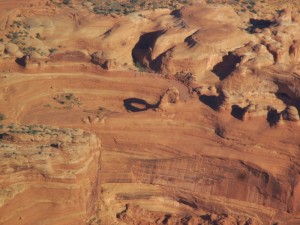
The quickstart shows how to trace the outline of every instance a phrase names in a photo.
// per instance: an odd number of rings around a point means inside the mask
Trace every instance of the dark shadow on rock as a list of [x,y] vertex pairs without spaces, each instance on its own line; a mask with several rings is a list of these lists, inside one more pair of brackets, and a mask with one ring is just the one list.
[[211,216],[208,214],[204,214],[206,215],[201,215],[200,218],[206,221],[210,221],[211,220]]
[[184,39],[184,41],[188,46],[189,48],[193,48],[197,43],[197,41],[192,37],[199,31],[197,31],[195,32],[189,36]]
[[1,133],[0,136],[0,140],[13,141],[14,141],[14,137],[11,135],[7,133]]
[[211,96],[205,95],[201,95],[199,98],[200,101],[211,108],[216,111],[219,109],[219,100],[218,96]]
[[262,29],[270,27],[273,23],[274,25],[274,22],[270,20],[259,19],[255,19],[251,18],[250,21],[249,21],[253,28],[254,30],[255,28]]
[[165,215],[165,217],[162,222],[162,224],[167,224],[169,220],[171,217],[171,215]]
[[53,148],[59,148],[59,144],[57,143],[53,143],[49,145]]
[[172,11],[170,15],[175,16],[173,17],[180,18],[181,17],[181,13],[179,9]]
[[293,90],[292,86],[290,86],[281,81],[282,82],[277,81],[279,82],[276,82],[278,86],[278,92],[276,93],[276,97],[281,100],[284,104],[288,106],[290,105],[294,106],[298,109],[299,113],[299,117],[300,115],[300,98],[296,91],[297,90]]
[[123,100],[123,101],[125,109],[131,112],[138,112],[145,111],[149,109],[154,109],[158,107],[160,102],[160,100],[158,103],[154,104],[150,104],[145,101],[145,100],[137,98],[130,98]]
[[274,24],[274,22],[270,20],[253,19],[252,17],[249,22],[250,26],[246,29],[249,33],[253,33],[255,30],[256,29],[262,29],[267,28]]
[[241,108],[240,106],[236,105],[232,105],[232,108],[231,115],[237,119],[242,120],[243,120],[244,116],[246,112],[245,108]]
[[132,56],[134,63],[138,63],[137,62],[144,66],[143,63],[143,59],[146,59],[149,63],[149,65],[152,61],[151,56],[151,52],[154,47],[156,41],[158,37],[162,35],[162,34],[166,32],[163,30],[158,30],[160,31],[149,32],[151,33],[146,33],[140,36],[139,40],[136,44],[132,50]]
[[275,94],[277,98],[281,100],[281,101],[287,105],[289,105],[293,103],[293,101],[287,94],[279,92],[278,92]]
[[234,54],[230,53],[229,54],[223,57],[222,62],[219,63],[214,66],[212,72],[214,72],[219,78],[221,80],[225,79],[228,76],[233,72],[235,68],[237,63],[240,63],[241,59],[237,56],[233,55]]
[[19,65],[23,67],[27,67],[26,66],[28,62],[29,58],[29,56],[27,55],[22,56],[24,57],[18,58],[14,61]]
[[163,63],[164,56],[165,58],[166,56],[174,47],[173,47],[169,49],[168,49],[164,52],[162,53],[158,56],[150,63],[150,67],[152,70],[157,72],[160,73]]
[[268,112],[267,116],[267,120],[269,124],[271,127],[276,126],[280,119],[280,113],[278,113],[276,109],[270,109]]
[[296,97],[293,99],[288,95],[287,94],[278,92],[277,94],[276,92],[276,97],[282,101],[285,105],[289,106],[292,105],[290,106],[295,106],[297,109],[299,113],[299,117],[300,115],[300,100],[299,96],[298,98]]

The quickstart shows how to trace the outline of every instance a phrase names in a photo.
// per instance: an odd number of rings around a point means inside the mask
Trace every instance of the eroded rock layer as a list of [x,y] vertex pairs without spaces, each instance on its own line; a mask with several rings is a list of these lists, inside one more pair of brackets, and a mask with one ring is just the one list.
[[257,5],[247,3],[252,14],[236,13],[238,2],[223,5],[207,4],[203,1],[178,1],[178,6],[157,7],[156,2],[140,4],[135,8],[146,9],[133,13],[135,1],[114,1],[113,7],[94,1],[32,1],[24,4],[19,1],[0,1],[0,156],[0,224],[111,225],[162,225],[181,225],[218,224],[251,225],[300,224],[300,135],[299,116],[300,108],[299,49],[300,21],[298,13],[288,9],[260,18],[261,12],[254,16]]
[[85,224],[95,212],[100,192],[97,181],[100,151],[100,141],[96,136],[85,132],[79,129],[62,129],[45,126],[20,126],[12,125],[1,130],[0,138],[1,144],[1,171],[0,184],[1,188],[0,197],[0,213],[1,215],[0,224],[38,224],[42,222],[44,224]]

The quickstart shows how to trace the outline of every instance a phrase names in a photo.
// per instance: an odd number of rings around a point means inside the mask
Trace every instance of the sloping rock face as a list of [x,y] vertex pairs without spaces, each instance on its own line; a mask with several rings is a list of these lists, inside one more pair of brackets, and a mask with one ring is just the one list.
[[[262,29],[255,29],[254,34],[257,38],[258,42],[250,42],[243,47],[235,50],[232,54],[241,60],[236,64],[236,68],[226,77],[219,83],[219,90],[221,94],[226,93],[226,99],[222,104],[229,109],[233,106],[238,106],[242,108],[246,107],[250,102],[257,107],[251,115],[266,115],[269,107],[276,109],[281,115],[288,114],[292,116],[282,116],[288,120],[297,121],[299,116],[297,112],[300,108],[299,83],[298,38],[300,32],[299,15],[289,10],[283,10],[276,20],[272,21],[269,27]],[[289,109],[285,110],[287,106]]]
[[[255,38],[240,28],[244,26],[239,20],[238,16],[231,7],[218,5],[207,5],[203,3],[196,3],[192,5],[184,7],[182,9],[174,11],[163,9],[156,10],[152,12],[146,11],[139,13],[134,13],[122,18],[117,17],[110,20],[106,18],[101,18],[102,24],[95,23],[96,19],[91,17],[81,18],[78,28],[78,44],[92,42],[89,48],[93,55],[93,62],[108,70],[116,70],[135,69],[134,65],[138,63],[146,69],[170,75],[174,75],[181,72],[190,72],[194,74],[196,79],[200,79],[218,63],[232,51],[244,45]],[[88,25],[97,27],[98,32],[96,35],[96,29],[88,35],[84,35],[87,29],[82,26],[88,23]],[[239,59],[234,59],[233,66]]]
[[98,196],[97,182],[98,161],[100,153],[100,142],[95,135],[90,134],[78,129],[60,129],[52,127],[40,126],[12,126],[1,131],[0,138],[1,151],[0,174],[0,212],[1,216],[0,220],[0,224],[76,224],[81,225],[86,223],[95,213]]
[[[174,75],[181,72],[193,74],[197,80],[203,79],[204,75],[211,70],[217,63],[222,62],[222,58],[235,49],[243,46],[251,40],[251,36],[239,28],[242,24],[240,23],[237,15],[232,8],[220,5],[216,6],[212,6],[203,4],[193,4],[195,5],[183,7],[181,10],[176,11],[171,14],[173,16],[171,22],[166,27],[161,26],[156,31],[147,33],[142,36],[133,50],[133,59],[139,62],[144,66],[159,72],[163,74]],[[238,59],[233,60],[238,62]]]
[[[282,212],[288,212],[295,215],[299,215],[298,196],[298,187],[299,179],[294,180],[298,169],[289,167],[289,174],[283,173],[275,175],[255,165],[237,160],[229,160],[225,158],[195,157],[183,157],[179,159],[151,160],[132,160],[125,163],[121,170],[115,170],[110,174],[109,170],[117,166],[105,163],[103,170],[104,175],[102,179],[105,196],[103,209],[110,209],[112,205],[118,206],[118,202],[141,205],[143,209],[149,209],[153,212],[147,212],[130,208],[119,212],[119,219],[125,223],[138,224],[142,221],[157,224],[222,224],[222,213],[228,217],[225,224],[272,224],[271,221],[276,221],[279,215],[284,217],[288,215]],[[218,215],[211,221],[204,221],[207,212]],[[112,177],[113,173],[119,176]],[[184,219],[185,214],[190,216]],[[114,189],[114,185],[119,186]],[[283,221],[288,221],[287,217]],[[165,221],[165,223],[158,222]]]
[[[222,58],[235,49],[243,46],[252,39],[247,33],[242,31],[238,28],[242,24],[239,24],[239,20],[232,8],[224,6],[213,6],[197,4],[192,6],[182,8],[178,13],[178,19],[181,25],[181,31],[179,32],[177,28],[169,29],[167,32],[157,39],[156,44],[153,49],[154,56],[159,55],[156,61],[156,66],[162,73],[175,74],[179,72],[190,72],[195,75],[197,80],[201,79],[207,71],[213,70],[213,67],[218,63],[222,61]],[[176,38],[173,33],[189,33],[186,31],[193,31],[183,39]],[[169,46],[165,45],[166,40],[171,40],[173,39],[177,39],[179,43]],[[165,46],[165,51],[162,51],[162,46]]]

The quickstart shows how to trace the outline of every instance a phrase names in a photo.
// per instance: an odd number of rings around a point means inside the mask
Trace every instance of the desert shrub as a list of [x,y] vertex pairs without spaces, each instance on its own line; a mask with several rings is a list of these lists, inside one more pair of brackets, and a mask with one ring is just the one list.
[[80,106],[81,104],[80,99],[76,97],[73,93],[64,93],[59,95],[58,95],[52,99],[56,100],[55,101],[61,105],[64,105],[66,109],[67,107],[68,109],[70,108],[74,105]]
[[65,5],[70,4],[73,2],[70,0],[63,0],[63,4],[67,4]]
[[18,28],[22,26],[22,22],[20,21],[13,21],[13,25],[12,23],[13,27],[14,25],[18,27]]
[[41,37],[40,33],[36,33],[36,37],[37,39],[41,39]]
[[169,0],[161,1],[155,0],[147,2],[147,4],[145,0],[131,0],[127,1],[107,0],[100,1],[92,0],[86,0],[88,1],[92,3],[93,3],[93,9],[94,13],[98,14],[107,15],[114,13],[121,15],[126,15],[133,12],[140,10],[145,10],[163,8],[177,9],[180,4],[187,4],[191,3],[191,0]]
[[140,62],[137,61],[135,62],[135,66],[140,72],[144,72],[145,70],[145,69]]
[[28,46],[30,47],[25,47],[21,48],[21,50],[23,53],[27,55],[36,50],[36,48],[32,46]]
[[19,37],[19,32],[9,32],[6,36],[7,38],[11,40],[18,39]]
[[50,49],[49,50],[50,53],[54,53],[58,50],[56,48],[52,48]]
[[179,81],[187,85],[191,85],[189,84],[195,80],[195,77],[192,73],[188,72],[179,72],[175,74],[175,78]]
[[27,133],[32,134],[34,135],[38,133],[39,131],[35,129],[34,128],[34,127],[30,125],[29,124]]

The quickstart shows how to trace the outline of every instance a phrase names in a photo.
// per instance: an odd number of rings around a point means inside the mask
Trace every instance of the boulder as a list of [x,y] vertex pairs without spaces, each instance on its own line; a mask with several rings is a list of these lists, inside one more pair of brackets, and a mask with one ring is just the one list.
[[100,51],[96,52],[91,55],[91,62],[102,67],[104,69],[109,70],[115,67],[116,65],[116,61],[112,59],[108,59],[108,58],[104,52]]
[[159,109],[164,110],[170,106],[171,104],[175,104],[179,102],[179,92],[177,88],[176,87],[172,87],[168,89],[162,97],[159,105]]
[[15,44],[11,43],[7,43],[5,46],[5,53],[9,54],[13,54],[14,55],[18,53],[19,51],[19,47]]
[[297,108],[293,106],[288,106],[285,111],[286,112],[286,116],[285,119],[292,121],[299,121],[299,113]]

